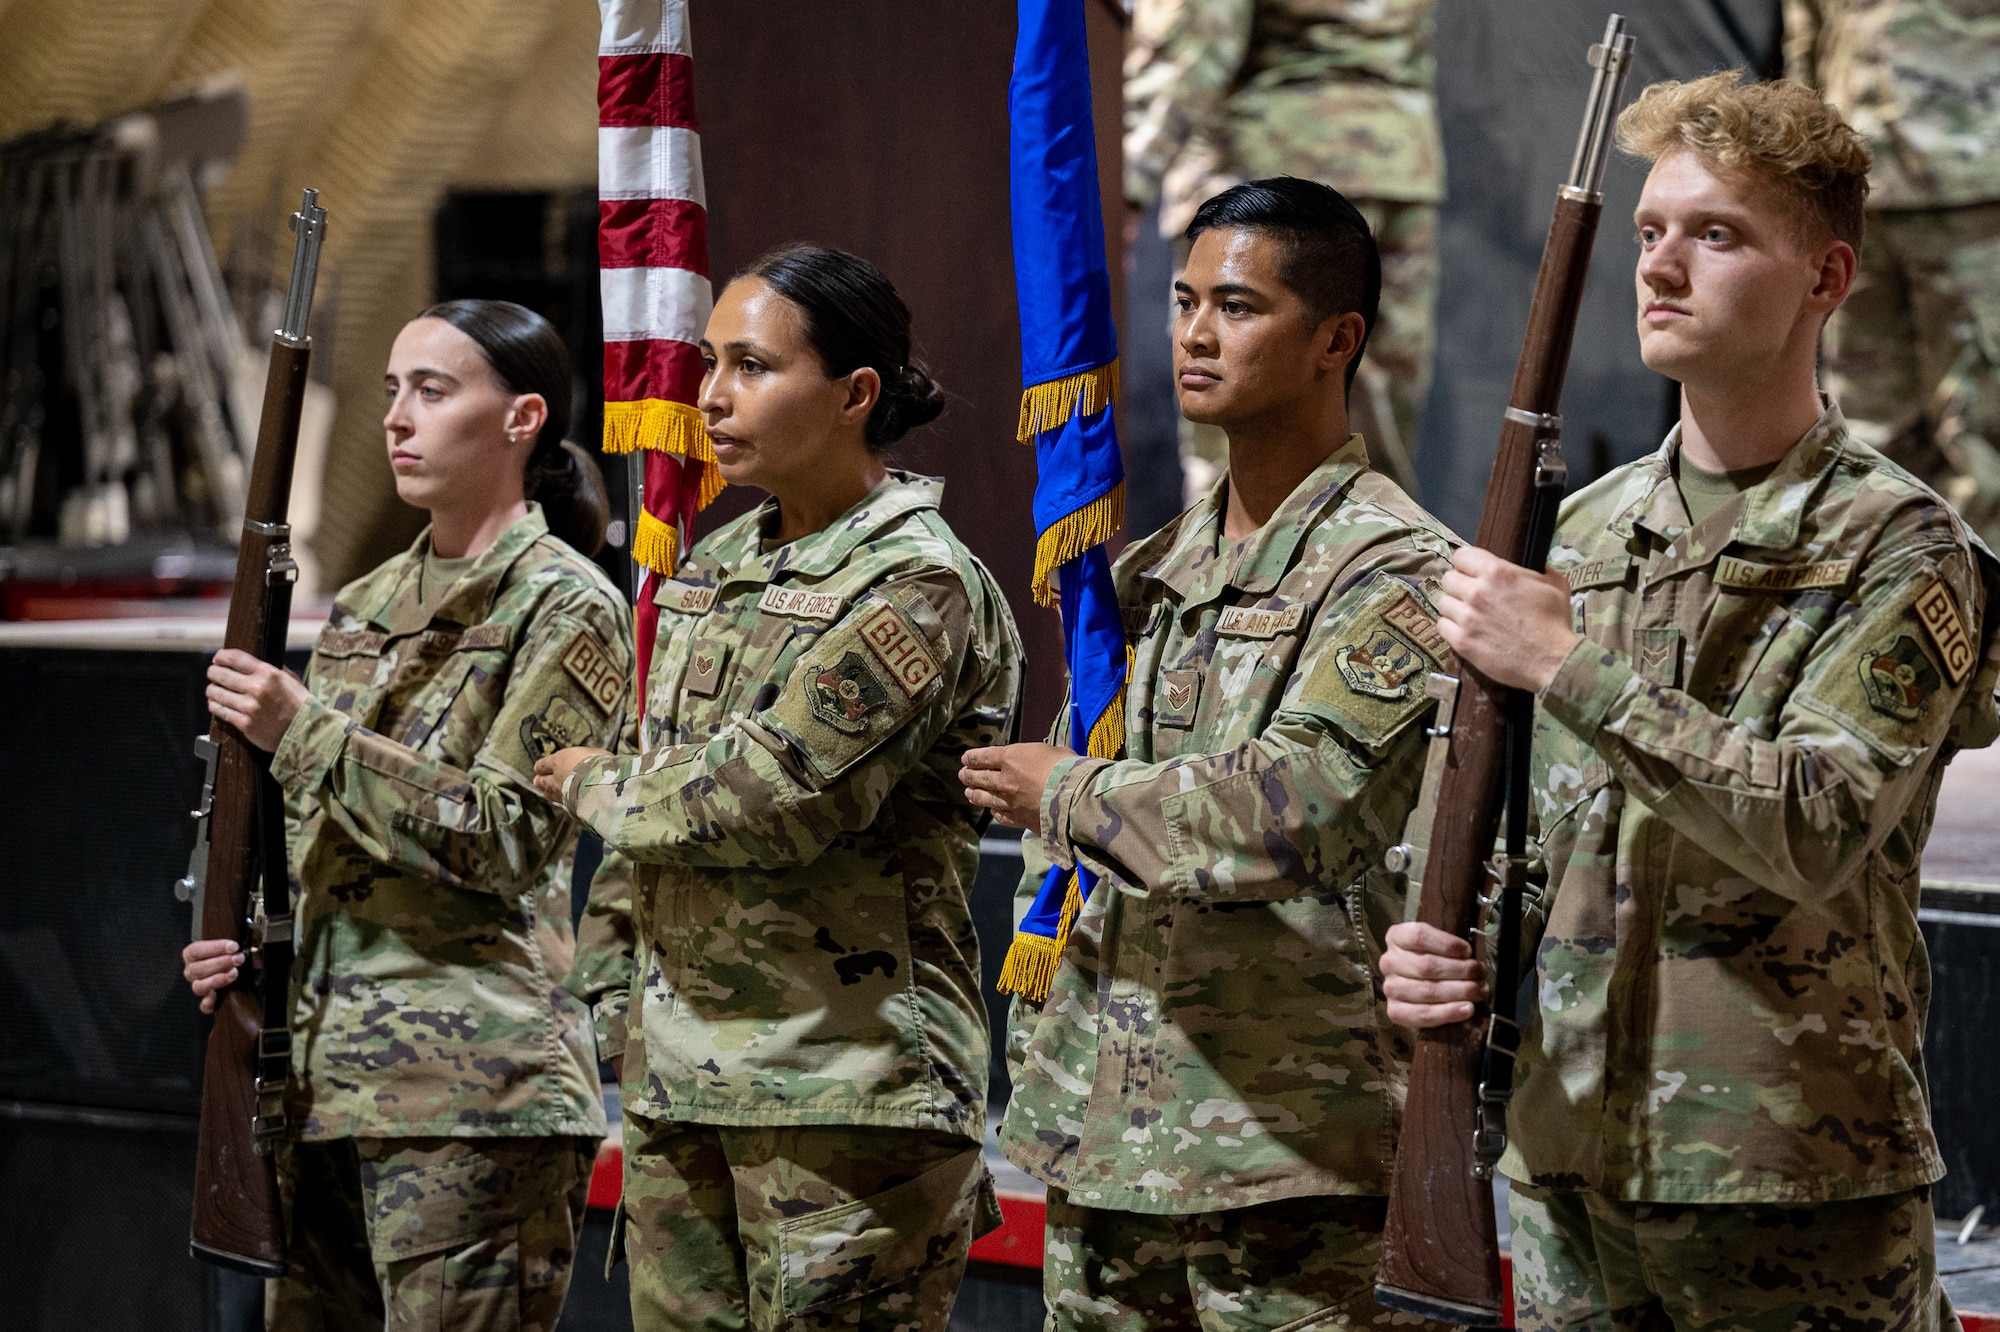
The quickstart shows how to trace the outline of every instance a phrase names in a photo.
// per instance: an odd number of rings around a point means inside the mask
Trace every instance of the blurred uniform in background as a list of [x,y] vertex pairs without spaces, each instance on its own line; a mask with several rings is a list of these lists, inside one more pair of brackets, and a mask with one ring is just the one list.
[[[1437,271],[1437,219],[1443,195],[1443,154],[1435,110],[1433,36],[1436,0],[1137,0],[1125,73],[1124,194],[1135,209],[1159,202],[1161,234],[1178,239],[1201,202],[1245,180],[1292,174],[1333,186],[1357,206],[1375,232],[1382,259],[1381,309],[1352,391],[1349,411],[1377,467],[1414,494],[1409,452],[1430,378]],[[1198,498],[1214,482],[1226,455],[1221,431],[1182,422],[1182,450],[1188,496]]]
[[1861,268],[1851,296],[1826,328],[1825,385],[1840,403],[1852,433],[1907,467],[1942,493],[1990,546],[2000,540],[2000,253],[2000,0],[1786,0],[1787,73],[1814,85],[1868,141],[1875,155]]

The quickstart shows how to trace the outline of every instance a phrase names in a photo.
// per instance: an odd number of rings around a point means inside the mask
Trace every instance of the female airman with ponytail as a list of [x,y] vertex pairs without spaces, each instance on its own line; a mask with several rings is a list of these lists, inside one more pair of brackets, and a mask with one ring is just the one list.
[[[508,302],[463,300],[434,305],[401,330],[385,372],[387,448],[399,495],[432,519],[411,547],[340,591],[303,681],[241,652],[221,651],[209,671],[209,710],[267,752],[286,797],[295,901],[291,1136],[278,1155],[288,1231],[288,1273],[268,1288],[268,1325],[275,1330],[399,1326],[553,1329],[567,1290],[593,1158],[606,1126],[588,1011],[560,985],[574,954],[569,893],[578,825],[531,784],[534,762],[565,747],[611,743],[627,724],[633,657],[629,611],[590,557],[603,543],[607,505],[594,462],[566,438],[573,375],[560,338],[543,318]],[[205,1009],[245,963],[228,940],[189,945],[185,971]]]

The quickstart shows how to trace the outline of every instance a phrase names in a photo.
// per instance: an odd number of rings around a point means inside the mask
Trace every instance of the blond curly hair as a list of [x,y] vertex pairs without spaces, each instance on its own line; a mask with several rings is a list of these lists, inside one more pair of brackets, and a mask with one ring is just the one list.
[[1866,143],[1816,91],[1794,80],[1750,81],[1737,69],[1686,82],[1667,81],[1650,85],[1617,117],[1617,145],[1626,153],[1652,164],[1674,151],[1685,149],[1709,166],[1748,173],[1775,186],[1789,206],[1800,245],[1813,248],[1834,238],[1860,250],[1872,153]]

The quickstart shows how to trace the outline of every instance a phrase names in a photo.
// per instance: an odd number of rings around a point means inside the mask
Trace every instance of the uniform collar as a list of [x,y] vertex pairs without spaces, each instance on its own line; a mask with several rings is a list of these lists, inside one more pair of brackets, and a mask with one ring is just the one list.
[[776,499],[768,499],[743,520],[744,526],[724,578],[772,582],[786,573],[817,577],[834,572],[847,562],[854,549],[904,516],[920,510],[939,508],[944,480],[890,468],[883,482],[827,528],[811,533],[770,552],[761,552],[762,533],[777,522],[778,509]]
[[1217,555],[1217,544],[1221,530],[1228,478],[1226,472],[1184,519],[1177,539],[1162,559],[1143,573],[1160,581],[1178,593],[1185,605],[1205,602],[1232,588],[1257,596],[1273,591],[1293,564],[1299,546],[1316,521],[1368,466],[1368,455],[1361,435],[1354,434],[1300,483],[1264,524],[1238,545],[1233,554]]
[[369,622],[394,636],[419,632],[438,620],[466,626],[485,620],[508,569],[537,541],[549,533],[541,505],[529,500],[527,513],[506,528],[494,542],[478,555],[428,617],[419,597],[419,571],[431,544],[431,528],[427,525],[401,557],[404,565],[401,575],[386,587],[377,603],[363,613]]
[[[1767,478],[1725,505],[1688,536],[1682,560],[1699,563],[1733,543],[1769,549],[1789,549],[1798,542],[1802,519],[1812,497],[1839,458],[1847,429],[1838,405],[1822,395],[1823,413]],[[1670,542],[1680,541],[1691,521],[1674,476],[1675,460],[1681,446],[1681,427],[1677,424],[1668,434],[1660,449],[1637,465],[1646,481],[1636,497],[1610,524],[1611,531],[1627,539],[1640,527]]]

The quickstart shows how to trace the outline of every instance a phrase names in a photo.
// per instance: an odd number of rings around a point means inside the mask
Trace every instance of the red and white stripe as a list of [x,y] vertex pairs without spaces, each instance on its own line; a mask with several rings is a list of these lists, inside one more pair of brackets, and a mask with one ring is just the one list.
[[643,697],[658,613],[649,595],[657,578],[670,573],[689,540],[695,516],[722,484],[694,405],[703,373],[697,345],[712,307],[704,187],[685,0],[600,0],[599,93],[600,274],[605,356],[605,451],[645,450],[643,512],[632,538],[632,555],[648,572],[637,601],[640,692]]

